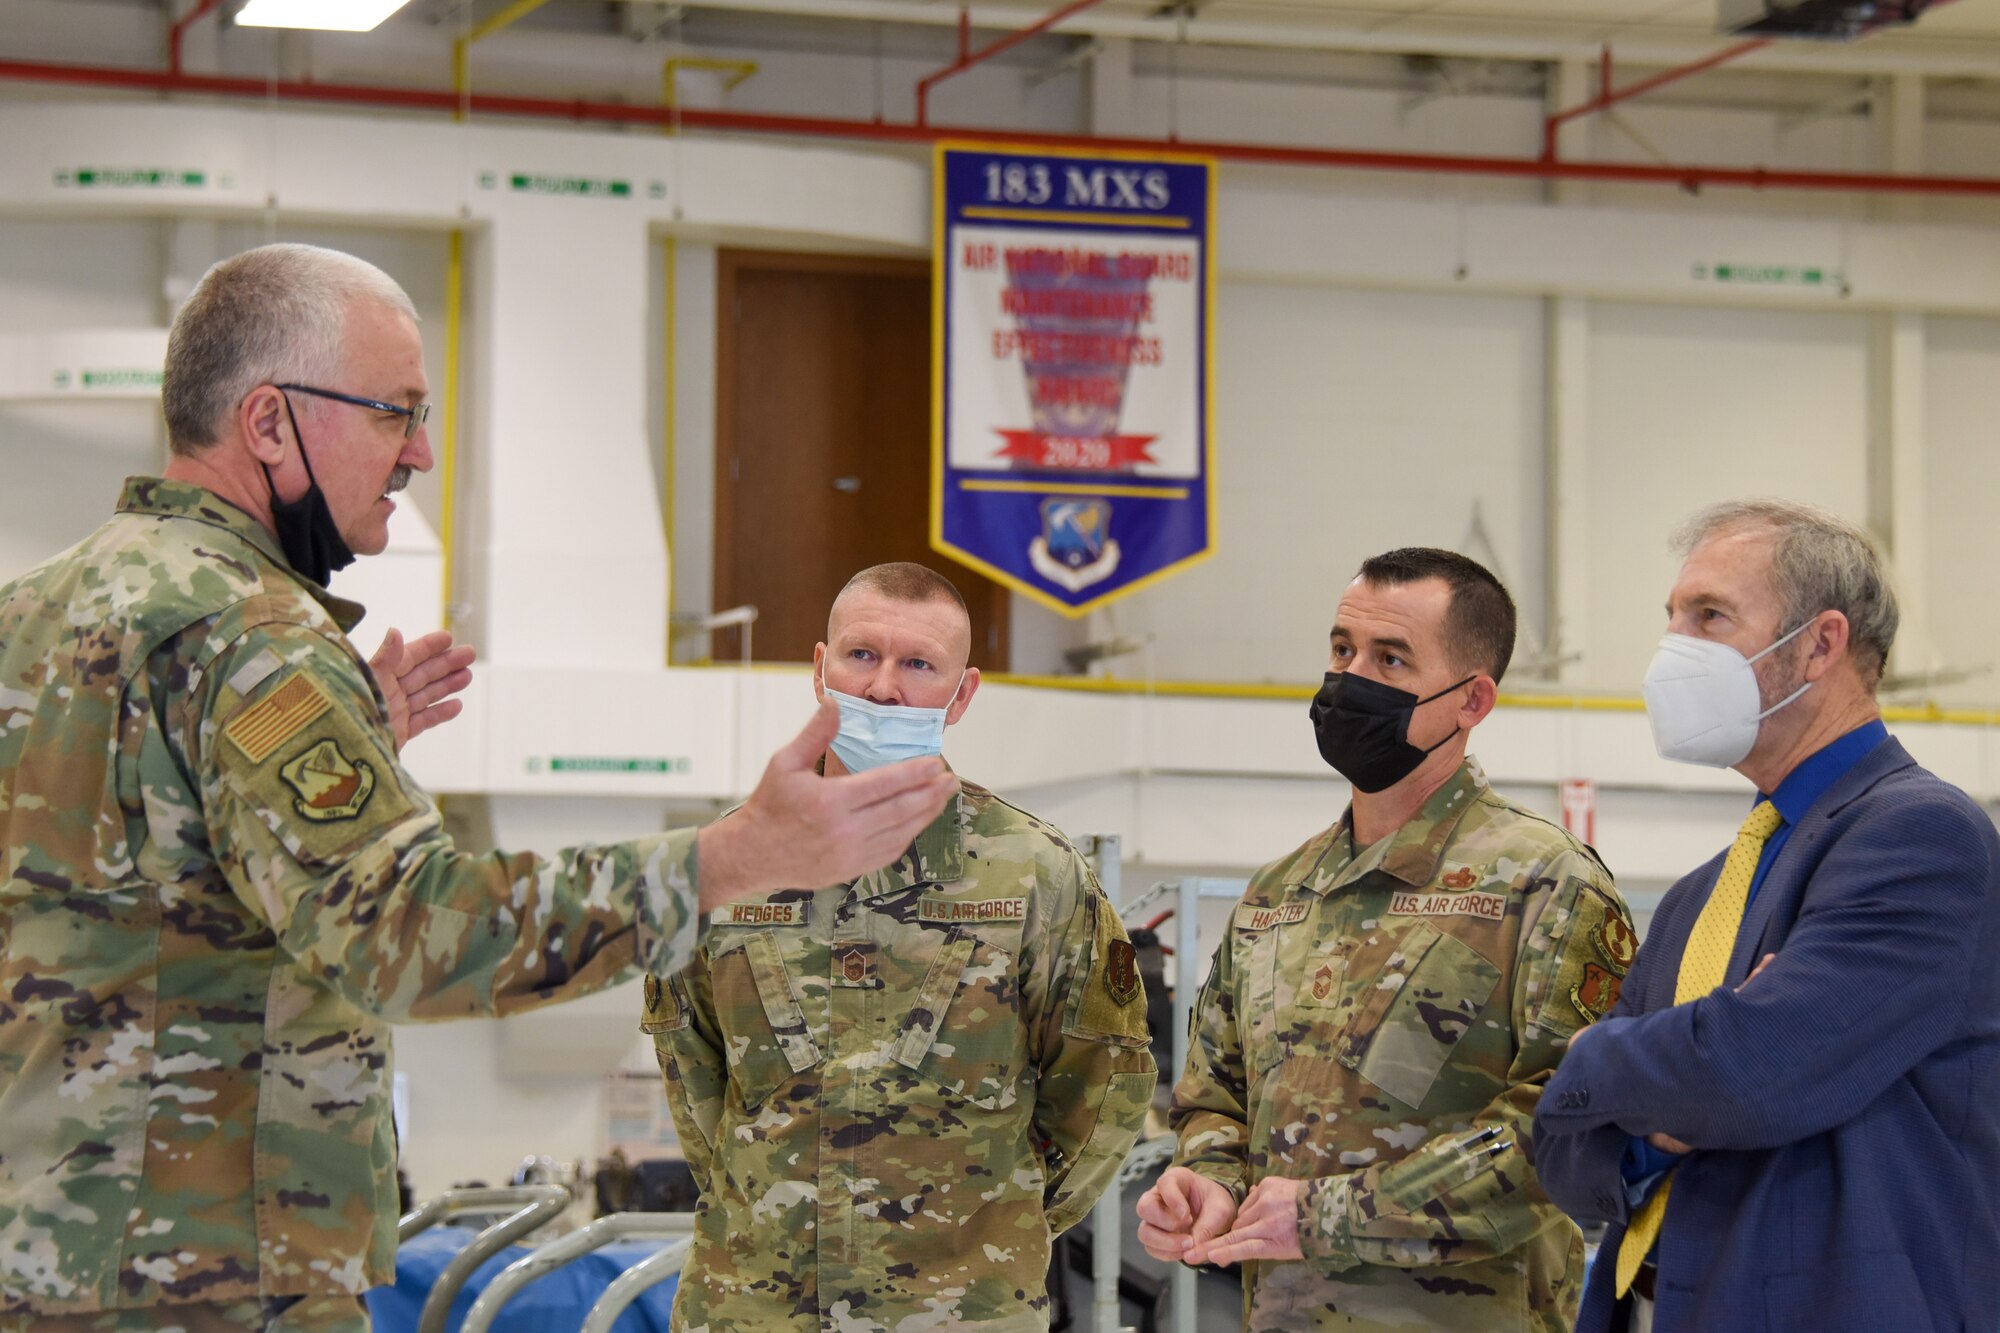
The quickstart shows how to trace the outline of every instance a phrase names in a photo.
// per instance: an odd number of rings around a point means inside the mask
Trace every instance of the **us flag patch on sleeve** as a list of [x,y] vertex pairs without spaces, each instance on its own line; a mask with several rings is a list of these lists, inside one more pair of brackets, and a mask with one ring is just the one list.
[[299,672],[275,689],[263,700],[242,712],[227,725],[224,734],[252,764],[260,764],[278,748],[330,708],[333,702],[308,673]]

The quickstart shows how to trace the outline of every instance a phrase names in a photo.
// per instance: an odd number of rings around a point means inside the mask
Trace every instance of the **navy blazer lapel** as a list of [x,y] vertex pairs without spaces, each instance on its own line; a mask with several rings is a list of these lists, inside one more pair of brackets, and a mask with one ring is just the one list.
[[1863,757],[1810,807],[1783,847],[1750,906],[1737,937],[1724,984],[1735,984],[1750,973],[1755,960],[1768,950],[1766,942],[1781,902],[1787,904],[1786,921],[1796,918],[1796,907],[1805,887],[1805,868],[1818,864],[1821,845],[1831,833],[1832,816],[1890,774],[1916,762],[1892,736]]

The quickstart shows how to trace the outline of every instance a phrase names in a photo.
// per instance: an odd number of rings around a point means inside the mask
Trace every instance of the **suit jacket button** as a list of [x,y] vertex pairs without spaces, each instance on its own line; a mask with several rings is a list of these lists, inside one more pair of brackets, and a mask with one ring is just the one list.
[[1576,1091],[1576,1105],[1580,1108],[1587,1107],[1590,1101],[1590,1091],[1587,1088]]

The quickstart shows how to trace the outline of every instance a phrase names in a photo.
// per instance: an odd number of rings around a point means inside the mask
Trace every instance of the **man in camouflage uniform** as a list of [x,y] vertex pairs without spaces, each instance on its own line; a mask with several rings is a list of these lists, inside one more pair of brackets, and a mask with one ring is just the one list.
[[1175,1091],[1176,1162],[1139,1204],[1141,1242],[1161,1260],[1244,1264],[1247,1327],[1260,1333],[1328,1329],[1566,1330],[1576,1310],[1583,1269],[1581,1233],[1541,1192],[1529,1158],[1527,1135],[1539,1095],[1571,1036],[1610,1006],[1637,942],[1607,869],[1586,844],[1494,792],[1466,753],[1467,733],[1490,713],[1515,637],[1512,600],[1484,568],[1450,552],[1406,549],[1368,561],[1343,597],[1333,629],[1330,669],[1312,712],[1321,752],[1356,787],[1342,820],[1254,876],[1196,1002],[1189,1062]]
[[541,857],[460,854],[396,756],[402,741],[455,712],[471,654],[437,635],[405,650],[394,633],[370,670],[345,637],[362,612],[302,575],[384,547],[391,492],[428,465],[421,346],[407,296],[385,275],[349,255],[278,245],[228,259],[203,278],[171,330],[162,394],[173,452],[166,478],[129,481],[113,520],[0,595],[0,1328],[366,1329],[359,1293],[391,1278],[396,1207],[389,1023],[508,1013],[683,965],[695,946],[697,908],[884,863],[940,810],[956,785],[941,768],[828,783],[809,770],[836,719],[830,708],[769,769],[741,828],[675,832]]
[[[1134,948],[1089,868],[1056,830],[970,782],[895,864],[852,881],[735,904],[717,914],[693,965],[649,990],[643,1027],[654,1035],[669,1101],[702,1197],[672,1326],[715,1333],[791,1330],[1046,1329],[1050,1240],[1085,1215],[1129,1150],[1144,1119],[1156,1078]],[[833,605],[827,640],[815,649],[816,689],[840,699],[844,722],[825,760],[828,772],[861,768],[900,748],[935,748],[978,688],[964,603],[947,580],[917,565],[886,565],[857,574]]]

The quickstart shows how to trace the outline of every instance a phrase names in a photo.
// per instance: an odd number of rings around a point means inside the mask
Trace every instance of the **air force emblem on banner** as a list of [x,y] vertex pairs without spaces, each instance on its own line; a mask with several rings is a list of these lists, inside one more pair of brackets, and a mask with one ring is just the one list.
[[1050,581],[1075,593],[1108,577],[1116,570],[1120,557],[1119,544],[1108,536],[1112,509],[1108,501],[1096,498],[1078,499],[1062,498],[1045,500],[1041,506],[1043,533],[1029,543],[1029,557],[1035,571]]

